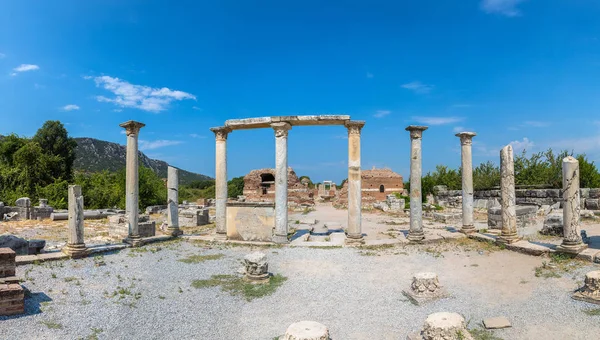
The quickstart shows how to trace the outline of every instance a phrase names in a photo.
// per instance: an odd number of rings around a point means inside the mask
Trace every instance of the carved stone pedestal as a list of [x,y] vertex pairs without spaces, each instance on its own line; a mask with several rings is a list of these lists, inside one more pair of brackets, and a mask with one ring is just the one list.
[[440,312],[438,313],[430,314],[425,321],[422,331],[418,333],[407,336],[407,340],[472,340],[474,339],[466,328],[466,324],[464,319],[460,314],[444,312]]
[[279,339],[281,340],[330,340],[329,332],[326,326],[317,322],[311,321],[303,321],[292,324],[288,328],[284,336]]
[[86,257],[88,254],[88,249],[87,249],[85,244],[81,243],[82,244],[68,244],[64,247],[62,248],[62,252],[75,259],[80,258]]
[[587,302],[596,304],[600,304],[600,271],[593,271],[586,274],[585,279],[584,286],[575,292],[572,296],[573,299],[579,300]]
[[245,256],[244,260],[245,270],[245,275],[244,279],[249,282],[255,284],[259,284],[268,283],[270,280],[270,275],[268,271],[268,265],[267,261],[266,254],[258,252],[256,252]]
[[430,272],[425,272],[423,273],[419,273],[414,276],[410,289],[403,291],[403,294],[413,302],[418,305],[434,300],[449,296],[439,282],[437,274]]

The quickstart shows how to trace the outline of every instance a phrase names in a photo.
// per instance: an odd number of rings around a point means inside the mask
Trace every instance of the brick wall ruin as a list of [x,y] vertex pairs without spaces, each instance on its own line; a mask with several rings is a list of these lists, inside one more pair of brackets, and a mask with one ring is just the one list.
[[[244,177],[244,188],[243,193],[247,202],[273,202],[275,199],[275,169],[260,169],[253,170]],[[301,183],[296,174],[292,168],[288,168],[288,201],[299,204],[314,204],[314,190],[309,188],[307,184]]]

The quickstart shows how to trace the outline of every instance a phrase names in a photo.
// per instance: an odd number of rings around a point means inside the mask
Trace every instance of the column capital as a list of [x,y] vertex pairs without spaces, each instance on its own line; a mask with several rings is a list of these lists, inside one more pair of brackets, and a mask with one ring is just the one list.
[[348,134],[351,135],[360,135],[361,131],[365,124],[365,121],[348,121],[344,123],[345,126],[348,130]]
[[423,126],[411,125],[407,127],[406,126],[405,130],[410,132],[410,138],[413,139],[421,139],[423,131],[427,130],[428,128],[427,126]]
[[477,135],[475,132],[460,132],[455,135],[455,136],[459,137],[461,142],[461,145],[472,145],[472,138]]
[[278,122],[276,123],[272,123],[271,126],[274,129],[276,138],[277,137],[287,137],[288,135],[288,131],[292,129],[291,125],[287,122]]
[[224,127],[214,127],[209,129],[215,134],[215,137],[217,141],[226,141],[229,133],[233,130],[232,129],[228,127],[222,126]]
[[119,126],[125,128],[127,136],[133,135],[137,135],[138,134],[140,129],[145,126],[145,125],[146,124],[132,120],[119,124]]

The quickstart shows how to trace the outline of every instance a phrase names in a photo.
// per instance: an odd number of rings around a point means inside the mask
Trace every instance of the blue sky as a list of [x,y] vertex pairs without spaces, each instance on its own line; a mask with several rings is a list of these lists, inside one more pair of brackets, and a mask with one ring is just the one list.
[[[517,150],[542,151],[549,147],[585,153],[600,162],[600,3],[594,0],[328,1],[177,1],[108,0],[64,1],[0,1],[0,134],[16,133],[30,137],[48,119],[64,121],[71,135],[126,143],[118,123],[131,119],[147,123],[140,136],[140,146],[147,155],[195,172],[214,176],[214,136],[208,128],[222,125],[226,119],[282,115],[323,114],[349,114],[354,119],[367,121],[362,136],[362,168],[389,167],[408,178],[410,138],[404,128],[410,124],[430,125],[423,138],[424,171],[433,170],[436,164],[460,166],[459,141],[454,131],[467,130],[478,132],[474,146],[474,163],[498,159],[499,148],[511,142]],[[347,133],[343,127],[296,127],[289,133],[289,163],[299,175],[309,175],[315,181],[329,180],[340,181],[347,176]],[[274,166],[274,133],[269,129],[232,132],[228,141],[229,177],[241,176],[253,169]]]

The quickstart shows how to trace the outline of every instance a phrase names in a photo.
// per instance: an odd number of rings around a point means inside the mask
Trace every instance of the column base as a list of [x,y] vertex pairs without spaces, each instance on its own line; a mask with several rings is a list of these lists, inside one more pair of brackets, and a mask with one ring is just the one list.
[[409,231],[407,238],[410,242],[418,243],[423,241],[425,238],[425,236],[423,232],[422,231],[418,232]]
[[496,241],[497,242],[495,243],[507,245],[505,244],[511,244],[520,241],[520,237],[515,233],[515,234],[502,235],[502,234],[497,237]]
[[227,239],[227,235],[228,234],[224,233],[217,232],[215,235],[214,239],[220,241],[226,241]]
[[176,237],[183,234],[183,231],[177,227],[168,227],[167,230],[167,234],[171,235],[172,236]]
[[564,240],[563,243],[556,248],[556,252],[571,254],[575,255],[588,248],[588,245],[583,243],[569,244],[565,244]]
[[285,244],[289,243],[289,241],[287,237],[287,235],[273,235],[272,240],[274,243],[281,244]]
[[68,244],[64,247],[62,248],[62,252],[72,258],[82,258],[87,256],[88,254],[88,250],[83,242],[79,244]]
[[362,234],[348,234],[346,235],[345,244],[348,245],[361,245],[365,243],[365,242],[364,238]]
[[138,235],[130,235],[129,237],[123,240],[125,243],[129,244],[133,247],[138,247],[143,245],[143,239]]
[[461,233],[466,234],[471,234],[476,232],[475,226],[471,225],[466,226],[464,224],[460,230]]

